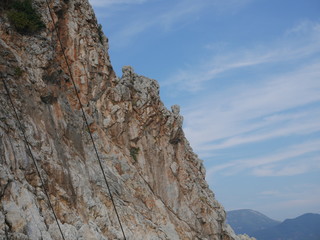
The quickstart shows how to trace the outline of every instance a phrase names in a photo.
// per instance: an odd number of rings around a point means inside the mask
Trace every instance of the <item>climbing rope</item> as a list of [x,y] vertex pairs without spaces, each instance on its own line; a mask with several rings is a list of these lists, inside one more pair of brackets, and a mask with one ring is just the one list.
[[43,187],[44,192],[47,198],[49,205],[50,208],[53,214],[63,240],[65,240],[65,238],[58,220],[57,216],[55,212],[47,191],[45,187],[44,181],[42,177],[38,166],[30,147],[30,144],[27,139],[24,129],[20,120],[17,113],[16,108],[11,97],[11,95],[6,83],[2,76],[1,78],[4,86],[4,87],[12,107],[13,108],[15,117],[18,123],[20,129],[23,135],[23,137],[27,147],[27,149],[31,157],[36,170],[41,182],[41,184]]
[[49,4],[48,0],[46,0],[46,2],[49,12],[58,40],[63,56],[65,60],[72,84],[81,109],[82,115],[86,125],[88,132],[90,136],[95,153],[97,157],[98,162],[104,178],[110,198],[120,226],[124,240],[126,240],[126,237],[124,231],[119,214],[118,213],[112,193],[102,165],[102,163],[97,150],[96,145],[91,132],[90,129],[88,121],[86,116],[85,113],[82,102],[81,102],[80,98],[72,73],[71,68],[68,61],[58,30],[57,30],[52,11]]

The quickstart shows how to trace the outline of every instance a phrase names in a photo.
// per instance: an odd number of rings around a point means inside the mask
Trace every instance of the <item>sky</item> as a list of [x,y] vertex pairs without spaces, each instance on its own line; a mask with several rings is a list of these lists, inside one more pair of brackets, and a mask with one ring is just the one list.
[[204,162],[207,172],[206,178],[217,199],[227,210],[244,209],[251,209],[259,211],[274,219],[279,220],[296,217],[307,212],[320,213],[320,4],[320,0],[109,0],[90,0],[95,10],[97,18],[109,40],[109,52],[112,64],[119,77],[123,65],[131,65],[136,73],[157,80],[160,85],[161,99],[168,108],[175,104],[180,105],[184,121],[184,131],[193,149]]

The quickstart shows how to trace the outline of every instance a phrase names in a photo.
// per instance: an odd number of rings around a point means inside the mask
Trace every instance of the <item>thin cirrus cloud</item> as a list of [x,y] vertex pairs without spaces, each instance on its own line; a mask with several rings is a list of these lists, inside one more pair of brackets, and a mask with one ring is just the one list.
[[232,137],[223,142],[218,144],[206,145],[202,147],[201,146],[197,149],[202,152],[207,153],[207,156],[210,156],[210,152],[216,150],[228,148],[239,145],[243,144],[256,143],[262,141],[279,137],[297,135],[304,135],[320,131],[320,126],[319,122],[320,116],[319,113],[316,118],[312,119],[303,119],[297,122],[291,123],[287,126],[276,127],[270,131],[266,131],[261,134],[254,134],[246,136],[240,136]]
[[[320,23],[316,22],[303,21],[303,22],[286,31],[278,41],[270,44],[269,45],[259,46],[249,49],[234,51],[232,53],[224,52],[218,55],[215,55],[197,64],[192,64],[192,68],[181,69],[169,76],[164,83],[164,86],[171,85],[179,85],[179,89],[186,91],[197,92],[203,89],[207,82],[217,80],[221,74],[233,71],[238,69],[265,64],[273,64],[297,60],[305,58],[320,52],[320,45],[318,44],[320,40]],[[208,44],[203,48],[207,48]],[[213,48],[213,46],[209,44]]]
[[[190,105],[184,110],[185,122],[184,130],[193,147],[200,157],[220,159],[225,158],[219,150],[232,151],[236,146],[254,147],[250,144],[262,143],[265,153],[269,147],[266,141],[296,137],[299,141],[287,142],[275,153],[266,156],[233,160],[226,160],[221,164],[208,161],[209,168],[207,172],[208,178],[218,172],[227,175],[235,175],[243,171],[259,177],[274,176],[291,176],[303,174],[312,171],[319,170],[320,139],[314,135],[320,132],[320,44],[320,23],[304,22],[285,32],[283,39],[266,45],[244,51],[236,51],[232,54],[224,54],[214,57],[212,61],[201,66],[194,67],[192,72],[185,71],[177,77],[170,80],[173,85],[193,86],[192,91],[201,92],[203,84],[210,86],[226,84],[217,79],[220,74],[230,72],[236,69],[260,65],[259,71],[263,71],[264,75],[258,79],[250,78],[240,84],[236,81],[226,85],[218,91],[214,91],[214,86],[211,95],[199,98],[195,97]],[[275,65],[282,64],[290,67],[286,70],[270,73],[270,66],[264,69],[263,66],[270,64]],[[271,146],[268,152],[274,152]]]
[[262,177],[271,176],[271,177],[278,176],[291,176],[303,174],[312,171],[320,169],[320,163],[319,165],[320,159],[318,158],[313,158],[311,159],[303,159],[303,161],[295,163],[286,164],[285,166],[276,166],[270,165],[255,169],[252,171],[253,175]]
[[[289,34],[295,33],[299,30],[300,39],[293,39],[292,42],[287,41],[285,45],[281,44],[275,48],[273,44],[266,46],[263,54],[255,49],[251,51],[247,50],[245,55],[235,52],[234,56],[219,56],[210,64],[205,65],[208,69],[203,70],[203,66],[193,67],[193,72],[181,74],[170,81],[171,86],[178,83],[180,89],[186,86],[193,91],[201,89],[204,82],[213,83],[213,94],[204,98],[195,98],[192,105],[188,106],[184,111],[185,119],[185,131],[196,151],[200,150],[212,150],[229,147],[240,144],[263,140],[291,134],[301,134],[319,130],[319,109],[309,106],[320,101],[320,61],[319,57],[320,49],[320,23],[302,23]],[[253,65],[269,63],[287,63],[291,61],[298,61],[298,64],[293,65],[295,70],[273,74],[269,73],[270,69],[265,70],[265,77],[257,81],[253,79],[247,79],[247,83],[233,84],[218,92],[214,92],[215,85],[226,84],[215,79],[219,73],[231,71],[235,68],[242,68]],[[213,68],[216,62],[220,62],[220,67]],[[240,59],[241,54],[244,58]]]
[[168,5],[168,8],[152,9],[152,12],[143,12],[140,14],[136,14],[135,18],[130,20],[127,24],[121,26],[121,30],[113,32],[111,37],[114,43],[113,47],[123,47],[134,41],[135,37],[140,35],[151,29],[158,28],[162,29],[164,31],[168,31],[172,26],[181,21],[187,19],[187,17],[200,11],[205,6],[203,1],[194,1],[185,0],[181,1],[178,1],[178,3]]
[[[294,110],[292,113],[286,111],[320,101],[320,83],[319,79],[320,73],[320,62],[313,65],[304,67],[295,72],[282,75],[272,80],[244,87],[238,87],[236,91],[232,90],[227,90],[214,96],[209,97],[200,103],[196,102],[197,108],[186,109],[185,118],[185,130],[186,134],[190,139],[193,146],[198,150],[214,150],[251,142],[265,140],[274,137],[285,136],[291,134],[303,134],[312,131],[316,131],[320,129],[320,124],[319,120],[320,112],[317,108],[313,109],[303,108]],[[214,141],[220,141],[218,144]],[[226,108],[220,106],[227,106]]]
[[149,0],[89,0],[92,5],[96,7],[109,7],[113,5],[134,4],[140,4],[144,3]]
[[[132,11],[128,12],[128,16],[122,19],[126,19],[125,23],[117,28],[121,30],[116,30],[109,36],[113,43],[113,47],[124,47],[135,41],[135,38],[147,33],[147,31],[151,31],[155,29],[159,29],[163,32],[167,32],[177,25],[183,25],[193,21],[194,17],[198,15],[207,9],[211,9],[212,12],[222,14],[230,14],[230,12],[235,12],[251,2],[253,0],[245,0],[241,1],[231,0],[224,1],[218,0],[201,0],[197,1],[189,0],[180,0],[176,1],[166,1],[169,3],[160,7],[149,8],[147,11],[137,9],[134,13]],[[89,0],[96,7],[104,7],[113,6],[119,9],[119,6],[123,6],[152,2],[157,2],[150,0]]]
[[[300,158],[302,156],[309,154],[320,153],[320,140],[315,140],[287,147],[287,148],[277,153],[268,155],[264,157],[248,159],[241,159],[232,161],[224,164],[220,164],[212,167],[207,171],[208,176],[217,172],[222,172],[227,175],[233,175],[238,173],[241,171],[250,171],[252,175],[259,176],[290,176],[304,173],[312,170],[316,170],[320,169],[319,156],[312,157]],[[296,157],[297,159],[293,161]],[[285,163],[284,165],[281,163]]]

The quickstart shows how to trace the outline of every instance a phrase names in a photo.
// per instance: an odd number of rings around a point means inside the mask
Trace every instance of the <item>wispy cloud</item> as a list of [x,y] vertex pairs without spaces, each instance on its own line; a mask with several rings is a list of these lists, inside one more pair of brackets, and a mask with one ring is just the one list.
[[196,103],[195,106],[185,110],[185,131],[195,148],[200,151],[204,150],[212,150],[229,147],[239,144],[249,143],[292,134],[303,134],[319,130],[320,126],[320,112],[319,108],[311,109],[306,108],[296,109],[315,102],[320,101],[320,62],[310,66],[305,66],[294,72],[287,73],[270,80],[267,79],[261,83],[252,83],[246,86],[236,86],[236,89],[229,89]]
[[89,1],[93,6],[98,7],[109,7],[113,5],[118,5],[139,4],[144,3],[148,1],[149,0],[89,0]]
[[[286,42],[280,41],[255,48],[240,53],[235,51],[234,56],[230,55],[214,57],[211,63],[192,68],[192,71],[185,71],[170,82],[171,86],[179,85],[173,89],[180,89],[186,87],[193,90],[199,90],[205,81],[214,83],[214,85],[205,86],[213,89],[213,95],[193,99],[193,104],[184,109],[185,122],[184,129],[194,148],[203,157],[209,157],[216,154],[216,150],[230,148],[242,144],[249,144],[269,140],[275,138],[293,136],[301,136],[320,131],[320,44],[320,23],[304,22],[286,33]],[[215,79],[220,73],[229,71],[247,66],[270,63],[291,65],[290,71],[282,71],[275,73],[268,73],[273,68],[259,69],[265,76],[258,79],[247,79],[245,83],[228,85]],[[214,92],[215,85],[225,84],[226,88]],[[287,38],[293,34],[301,36]],[[200,73],[203,69],[204,73]]]
[[[242,125],[240,131],[233,136],[231,135],[235,132],[231,132],[228,137],[228,132],[224,132],[225,136],[222,137],[226,139],[218,142],[220,143],[212,142],[209,140],[214,141],[218,136],[207,136],[212,139],[207,139],[209,143],[201,142],[196,143],[197,150],[203,153],[207,152],[208,153],[216,150],[228,148],[244,144],[254,143],[280,137],[305,135],[316,132],[320,131],[320,125],[319,121],[320,117],[320,110],[314,109],[311,111],[307,111],[303,109],[301,113],[292,113],[288,114],[284,113],[275,115],[277,116],[266,117],[258,123],[251,125],[247,123],[234,123],[234,125]],[[199,141],[203,140],[199,135]],[[260,131],[253,131],[258,129]]]
[[292,163],[288,163],[283,166],[272,165],[268,165],[253,169],[253,175],[261,177],[266,177],[266,176],[270,177],[279,176],[293,176],[302,174],[307,173],[311,171],[318,170],[320,169],[320,157],[316,157],[312,158],[303,158],[301,161]]
[[162,31],[167,31],[171,29],[173,25],[187,19],[191,15],[195,14],[203,9],[205,5],[205,1],[196,1],[182,0],[175,3],[173,2],[169,4],[167,8],[155,8],[150,11],[152,12],[142,12],[136,15],[135,19],[129,19],[127,23],[121,27],[119,31],[114,32],[111,36],[115,46],[120,46],[122,47],[126,45],[131,41],[133,41],[135,37],[140,35],[148,30],[156,28]]
[[[308,154],[316,153],[319,154],[320,152],[320,140],[316,140],[308,142],[287,147],[287,148],[282,150],[277,153],[258,158],[244,159],[235,160],[227,163],[218,165],[212,167],[207,171],[208,175],[223,171],[226,175],[232,175],[244,170],[251,172],[254,176],[290,176],[305,173],[312,170],[316,170],[320,169],[320,156],[309,158],[311,157],[301,157]],[[283,162],[286,161],[285,165],[278,164]],[[299,157],[300,157],[298,160],[292,160]]]
[[[196,21],[200,14],[210,9],[210,14],[229,14],[236,11],[252,1],[250,0],[237,1],[233,0],[222,1],[218,0],[201,0],[197,1],[191,0],[180,0],[176,1],[168,1],[167,7],[157,7],[149,8],[147,12],[142,9],[135,9],[134,19],[128,16],[132,16],[132,12],[129,13],[127,17],[123,17],[128,20],[118,28],[121,30],[113,31],[110,37],[114,47],[120,46],[123,47],[133,41],[135,37],[140,36],[150,30],[157,29],[163,32],[167,32],[171,30],[176,26],[180,27],[188,24],[188,23]],[[150,0],[91,0],[91,3],[95,6],[112,6],[116,7],[123,6],[153,2],[157,2]]]
[[[192,68],[181,69],[166,80],[164,84],[167,85],[178,85],[180,90],[187,91],[197,91],[202,90],[208,81],[214,81],[223,73],[230,72],[238,69],[270,63],[279,63],[287,61],[292,61],[296,59],[301,59],[320,52],[320,45],[318,44],[320,40],[320,23],[304,21],[286,32],[278,41],[267,45],[257,46],[249,49],[234,51],[230,53],[224,52],[219,55],[215,55],[210,58],[204,60],[196,65],[192,65]],[[209,44],[210,48],[214,48],[212,44]],[[208,44],[205,47],[207,48]]]

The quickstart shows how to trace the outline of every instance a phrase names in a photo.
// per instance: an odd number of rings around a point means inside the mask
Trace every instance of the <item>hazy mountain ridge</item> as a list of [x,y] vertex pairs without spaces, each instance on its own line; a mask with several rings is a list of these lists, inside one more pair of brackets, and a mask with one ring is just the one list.
[[227,213],[227,221],[232,227],[237,234],[245,234],[252,235],[254,232],[274,226],[280,223],[280,221],[276,221],[257,211],[252,210],[248,209],[241,209],[243,210],[239,210],[229,211]]
[[254,236],[259,240],[300,240],[320,240],[320,214],[307,213],[296,218],[292,219],[288,219],[277,225],[273,227],[258,231],[252,234]]
[[[237,234],[241,234],[245,233],[259,240],[320,240],[320,214],[308,213],[302,215],[292,219],[287,219],[282,222],[276,221],[256,211],[245,209],[243,210],[238,210],[227,212],[227,221],[231,226]],[[254,219],[256,221],[254,225],[253,223]]]

